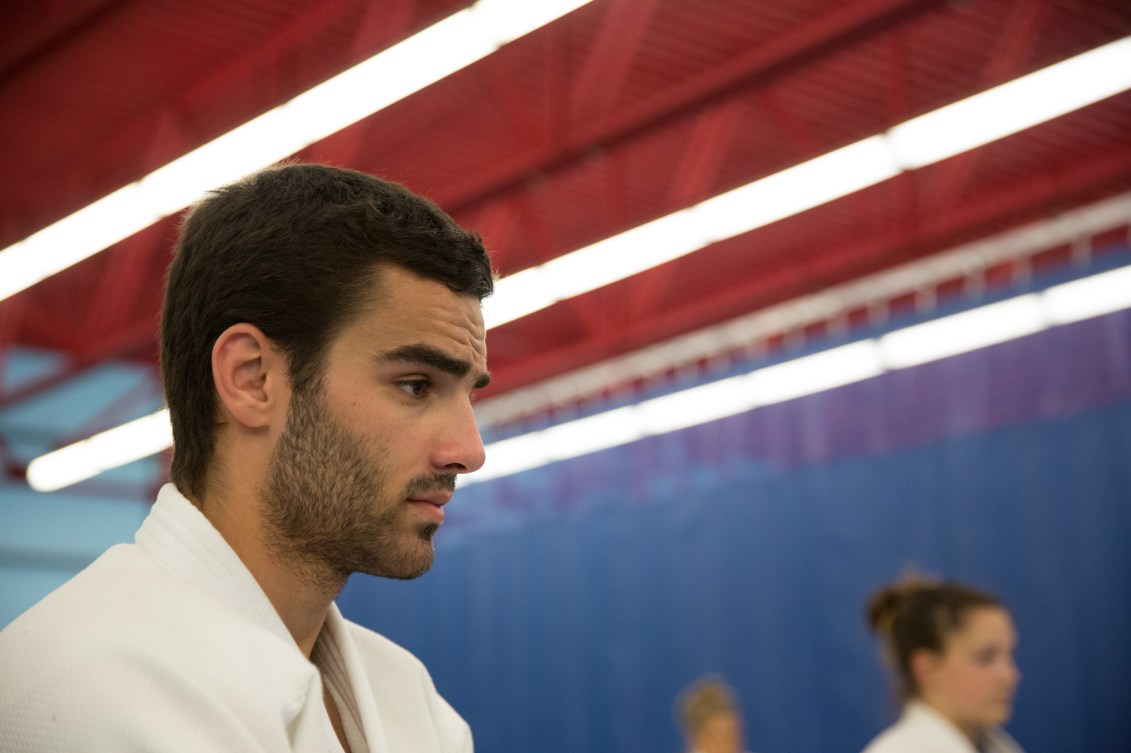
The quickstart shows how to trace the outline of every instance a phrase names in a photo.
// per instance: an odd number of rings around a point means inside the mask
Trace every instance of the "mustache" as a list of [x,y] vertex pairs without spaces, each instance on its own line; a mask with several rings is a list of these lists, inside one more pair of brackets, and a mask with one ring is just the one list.
[[456,474],[436,473],[416,477],[410,480],[405,487],[404,496],[409,497],[433,491],[439,491],[454,492],[456,487]]

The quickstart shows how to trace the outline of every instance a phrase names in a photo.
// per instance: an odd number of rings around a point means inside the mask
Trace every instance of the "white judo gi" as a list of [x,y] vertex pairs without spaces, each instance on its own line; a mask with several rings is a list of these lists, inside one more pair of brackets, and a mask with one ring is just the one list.
[[338,704],[352,753],[469,753],[473,746],[469,727],[437,692],[426,669],[412,654],[381,636],[343,618],[333,603],[309,661],[304,657],[258,583],[210,522],[171,484],[164,487],[132,545],[118,545],[0,632],[0,751],[231,752],[342,751],[323,703],[324,684]]
[[911,701],[906,704],[898,721],[879,735],[864,749],[863,753],[1024,753],[1021,749],[1004,730],[994,729],[989,731],[980,751],[958,728],[930,706],[920,701]]

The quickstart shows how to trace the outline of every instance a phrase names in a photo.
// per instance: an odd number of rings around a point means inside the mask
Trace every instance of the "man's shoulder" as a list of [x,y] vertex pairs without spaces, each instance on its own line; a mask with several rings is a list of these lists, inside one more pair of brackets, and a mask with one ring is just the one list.
[[[230,676],[234,674],[231,662],[274,664],[275,637],[219,602],[209,593],[169,574],[139,553],[131,544],[115,547],[0,631],[0,661],[7,670],[19,671],[30,680],[48,684],[82,672],[108,688],[134,670],[140,677],[206,676],[210,667],[226,667]],[[193,658],[208,655],[214,660],[204,663]]]
[[[96,559],[93,563],[35,604],[0,632],[0,655],[7,660],[14,656],[33,654],[57,643],[63,634],[72,639],[63,648],[97,637],[107,621],[126,623],[130,616],[129,603],[141,604],[137,581],[152,576],[136,558],[132,545],[120,545],[112,548]],[[107,637],[117,637],[121,631],[110,630]]]
[[307,706],[317,684],[317,672],[293,646],[226,607],[202,589],[175,577],[128,546],[113,549],[0,632],[0,665],[8,682],[0,683],[0,750],[76,749],[82,740],[88,749],[259,750],[256,740],[285,740],[286,722]]
[[86,568],[36,604],[0,632],[0,650],[7,651],[14,646],[33,650],[41,644],[52,644],[65,635],[69,646],[81,645],[88,641],[133,642],[138,635],[152,632],[153,625],[193,623],[196,615],[203,613],[214,619],[216,601],[211,595],[171,575],[140,553],[135,545],[118,545],[107,551]]

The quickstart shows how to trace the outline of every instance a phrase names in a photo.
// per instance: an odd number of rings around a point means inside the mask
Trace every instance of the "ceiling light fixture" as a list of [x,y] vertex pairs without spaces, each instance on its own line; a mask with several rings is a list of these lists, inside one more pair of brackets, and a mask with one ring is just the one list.
[[879,345],[885,365],[892,369],[903,368],[955,355],[1038,332],[1049,325],[1037,295],[1025,295],[930,321],[886,334],[879,339]]
[[[495,294],[483,303],[487,327],[493,327],[703,248],[711,243],[749,231],[886,180],[904,169],[913,169],[981,145],[1131,88],[1131,39],[1127,37],[902,124],[886,132],[829,153],[498,281]],[[1092,295],[1090,288],[1053,287],[1039,298],[1047,323],[1058,324],[1131,306],[1131,288],[1123,278],[1096,276],[1099,293]],[[522,436],[492,445],[491,468],[526,468],[532,457],[562,459],[564,453],[580,452],[567,428],[544,439],[540,451],[516,450],[533,441]],[[946,356],[938,354],[913,354],[894,332],[874,344],[891,369]],[[699,412],[682,413],[697,423],[717,419],[708,401],[694,400]],[[625,443],[634,432],[617,425],[603,436],[605,442]],[[1000,95],[1008,104],[1007,126],[986,121],[1001,109],[995,102]],[[500,10],[507,0],[483,0],[473,8]],[[4,297],[4,262],[13,249],[0,253],[0,298]],[[584,3],[574,0],[554,5],[558,16]],[[942,148],[935,146],[952,130],[967,133]],[[639,405],[618,415],[660,415]],[[466,478],[481,481],[502,471],[485,469]],[[644,430],[662,434],[663,423],[643,421]],[[1006,339],[1028,333],[1021,326],[1011,335],[1008,327],[997,335]],[[987,329],[970,349],[991,344]],[[165,177],[149,177],[153,185],[171,185]],[[601,432],[587,431],[588,436],[600,439]],[[484,9],[480,21],[492,17]],[[115,466],[137,459],[129,456]],[[522,459],[508,461],[511,452]],[[41,233],[57,232],[54,225]]]
[[[747,412],[755,408],[802,397],[878,376],[882,373],[936,360],[1038,332],[1048,327],[1131,308],[1131,268],[1127,266],[994,303],[777,364],[492,443],[487,448],[487,464],[481,469],[460,479],[464,485],[509,475],[533,468]],[[167,409],[39,457],[28,465],[27,483],[37,491],[54,491],[118,466],[166,450],[173,444]]]
[[741,414],[757,407],[810,395],[914,365],[930,362],[1038,332],[1051,326],[1131,308],[1131,266],[1048,288],[1040,293],[1027,294],[894,331],[877,338],[863,340],[660,397],[496,442],[486,446],[487,463],[480,470],[461,478],[461,485],[478,483],[661,434]]
[[1131,295],[1131,265],[1050,288],[1041,294],[1043,307],[1051,325],[1066,324],[1128,308]]
[[87,258],[195,202],[209,191],[274,163],[493,53],[496,49],[547,24],[592,0],[481,0],[162,167],[147,176],[112,193],[0,252],[0,301]]
[[36,491],[48,492],[63,488],[111,469],[161,452],[172,446],[172,431],[167,408],[118,426],[39,457],[29,463],[26,475],[29,486]]
[[1131,88],[1131,40],[1129,36],[902,123],[880,135],[873,136],[751,183],[500,280],[493,296],[483,303],[487,327],[497,326],[697,251],[720,240],[737,236],[888,180],[903,171],[920,168],[1018,132]]

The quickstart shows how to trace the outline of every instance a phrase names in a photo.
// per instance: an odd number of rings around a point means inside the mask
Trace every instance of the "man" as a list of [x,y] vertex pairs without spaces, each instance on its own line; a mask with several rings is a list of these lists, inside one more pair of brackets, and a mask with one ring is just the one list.
[[0,751],[471,751],[469,727],[437,693],[424,666],[406,650],[343,618],[332,601],[353,571],[401,579],[418,577],[432,565],[434,533],[442,521],[458,475],[481,467],[485,455],[471,409],[472,393],[488,382],[481,300],[493,290],[492,269],[481,242],[426,200],[394,184],[350,170],[295,164],[264,171],[213,193],[186,215],[169,272],[160,333],[161,362],[176,444],[170,478],[132,544],[115,547],[0,633]]

